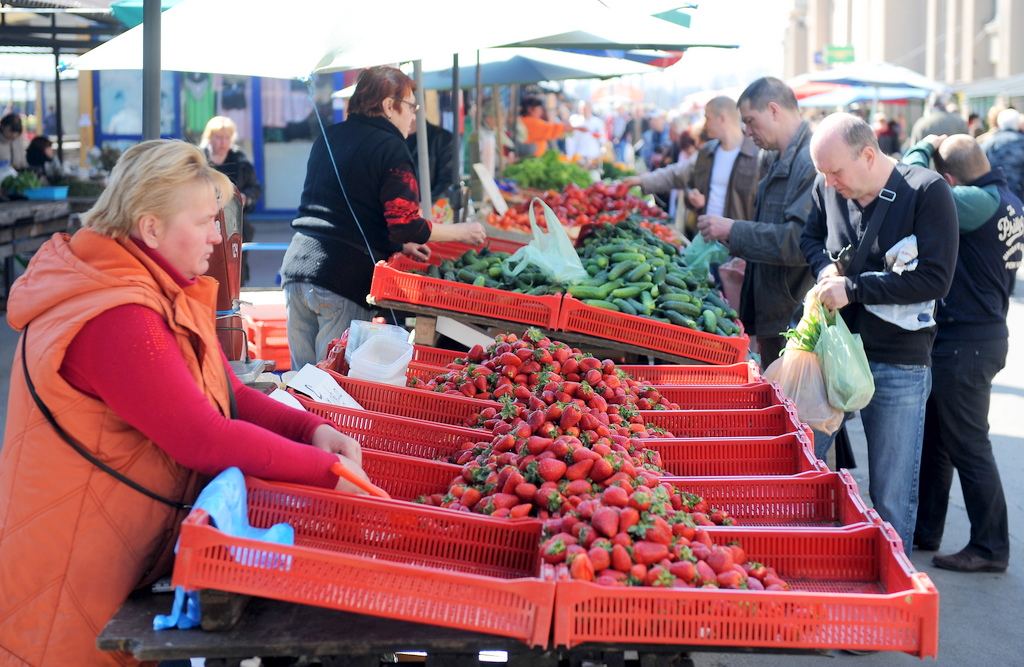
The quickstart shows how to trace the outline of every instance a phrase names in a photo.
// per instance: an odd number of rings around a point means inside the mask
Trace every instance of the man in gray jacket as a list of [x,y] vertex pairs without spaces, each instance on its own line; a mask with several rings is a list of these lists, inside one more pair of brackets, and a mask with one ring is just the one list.
[[788,329],[791,317],[813,281],[799,244],[802,230],[811,204],[811,192],[816,173],[809,151],[812,132],[808,122],[802,119],[794,93],[784,82],[772,77],[765,77],[752,82],[739,97],[739,109],[746,133],[763,150],[777,152],[767,156],[763,161],[754,214],[750,220],[729,218],[721,215],[706,214],[698,217],[698,228],[706,240],[717,240],[729,246],[731,254],[747,261],[740,301],[740,316],[747,332],[756,338],[762,366],[766,367],[779,356],[786,342],[781,333]]
[[747,218],[753,215],[759,175],[758,148],[750,137],[745,137],[736,103],[727,96],[718,96],[709,101],[705,108],[705,130],[710,140],[702,146],[693,162],[688,164],[678,162],[639,176],[626,177],[622,182],[630,187],[640,185],[644,193],[666,192],[672,189],[684,189],[687,203],[698,215],[707,212],[737,218]]

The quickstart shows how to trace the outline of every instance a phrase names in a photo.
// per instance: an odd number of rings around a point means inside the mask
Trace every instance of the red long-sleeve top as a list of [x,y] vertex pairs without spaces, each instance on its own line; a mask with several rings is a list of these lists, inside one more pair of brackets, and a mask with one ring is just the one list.
[[[169,327],[160,314],[144,306],[129,304],[113,308],[88,321],[70,344],[59,373],[71,386],[105,403],[126,422],[146,436],[181,465],[212,476],[231,466],[238,466],[245,475],[333,489],[339,478],[329,471],[337,456],[309,445],[316,427],[331,423],[312,414],[289,407],[238,381],[223,359],[236,399],[238,419],[227,418],[210,404],[191,375]],[[147,246],[137,244],[183,286],[192,283]]]

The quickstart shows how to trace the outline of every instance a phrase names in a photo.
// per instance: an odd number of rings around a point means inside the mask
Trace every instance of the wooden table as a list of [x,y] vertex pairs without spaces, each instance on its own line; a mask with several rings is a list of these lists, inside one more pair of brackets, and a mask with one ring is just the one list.
[[[592,662],[613,667],[624,667],[627,660],[642,667],[692,667],[691,650],[755,653],[744,647],[715,648],[660,645],[585,645],[569,650],[531,649],[518,640],[481,633],[363,615],[253,597],[237,622],[230,630],[209,632],[198,629],[153,631],[153,615],[170,613],[173,595],[144,593],[130,597],[100,634],[96,644],[104,651],[128,651],[140,660],[177,660],[205,656],[207,667],[233,667],[243,659],[259,656],[266,657],[305,656],[318,659],[324,667],[379,667],[381,655],[413,651],[426,652],[425,664],[429,667],[479,667],[479,651],[507,651],[509,667],[557,667],[563,659],[572,667]],[[828,654],[822,651],[756,650],[760,653]]]
[[[435,345],[436,318],[447,317],[461,322],[496,328],[519,334],[533,325],[479,315],[396,301],[367,299],[377,307],[409,312],[416,314],[415,343],[421,345]],[[595,349],[608,349],[636,355],[656,358],[664,363],[681,364],[702,364],[706,362],[610,339],[601,338],[587,334],[563,331],[552,331],[536,326],[554,339],[576,345],[584,352]]]
[[6,296],[14,276],[14,254],[19,253],[27,253],[35,251],[53,234],[59,232],[72,232],[77,226],[77,217],[71,217],[71,204],[66,200],[21,200],[0,203],[0,259],[3,263],[3,281],[0,287],[0,297]]

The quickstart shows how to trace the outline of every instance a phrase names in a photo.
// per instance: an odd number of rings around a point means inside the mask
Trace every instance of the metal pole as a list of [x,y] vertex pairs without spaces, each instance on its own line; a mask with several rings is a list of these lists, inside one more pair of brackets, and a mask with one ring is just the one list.
[[414,80],[416,87],[416,99],[421,111],[417,114],[416,123],[416,136],[420,193],[421,216],[430,221],[432,215],[432,192],[431,175],[429,171],[429,162],[425,103],[422,75],[423,73],[421,60],[417,60],[413,62],[414,72]]
[[161,31],[160,24],[161,0],[144,0],[143,13],[143,96],[142,104],[143,116],[143,140],[156,139],[160,138],[161,88]]
[[[63,143],[62,118],[61,89],[60,68],[60,52],[59,47],[54,47],[53,52],[54,57],[55,95],[55,115],[57,142],[57,158],[63,166],[64,162]],[[56,41],[56,14],[51,15],[51,25],[53,37]],[[43,114],[44,124],[46,116],[44,108]]]
[[453,56],[452,92],[453,112],[454,121],[453,126],[452,182],[449,195],[449,201],[453,211],[453,222],[461,222],[462,197],[461,184],[461,174],[460,155],[461,151],[460,128],[460,113],[459,96],[460,90],[458,53]]

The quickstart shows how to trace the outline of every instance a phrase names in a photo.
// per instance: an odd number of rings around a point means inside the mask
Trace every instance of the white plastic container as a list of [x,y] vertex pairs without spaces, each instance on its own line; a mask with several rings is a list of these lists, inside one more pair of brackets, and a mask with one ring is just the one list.
[[378,334],[372,337],[351,354],[349,377],[399,386],[406,386],[406,375],[413,353],[413,344]]
[[345,353],[345,359],[351,366],[352,360],[352,353],[373,337],[382,336],[405,342],[409,341],[410,334],[405,328],[394,325],[358,320],[354,320],[350,323],[348,341]]

